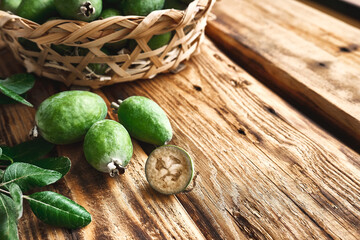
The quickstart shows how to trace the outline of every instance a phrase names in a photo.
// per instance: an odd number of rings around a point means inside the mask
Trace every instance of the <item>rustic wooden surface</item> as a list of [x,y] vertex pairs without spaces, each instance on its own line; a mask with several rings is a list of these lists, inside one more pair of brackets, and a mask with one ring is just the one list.
[[296,100],[300,104],[309,108],[351,135],[356,141],[360,141],[360,30],[328,15],[297,1],[277,0],[252,0],[248,1],[222,0],[220,4],[216,5],[213,11],[218,18],[210,22],[207,32],[211,39],[224,49],[243,66],[260,80],[270,85],[274,88]]
[[[50,188],[71,198],[87,208],[93,216],[93,222],[83,229],[72,231],[51,227],[38,221],[26,206],[24,216],[19,223],[21,239],[147,239],[151,238],[168,239],[247,239],[358,239],[360,235],[360,156],[325,132],[233,63],[207,40],[202,48],[202,53],[189,62],[187,69],[176,75],[161,75],[152,80],[146,80],[109,87],[97,91],[107,102],[133,95],[143,95],[154,99],[168,114],[174,129],[173,143],[187,149],[194,158],[198,175],[196,187],[192,192],[169,197],[160,195],[150,189],[145,179],[143,166],[147,155],[138,143],[134,141],[134,156],[129,170],[126,175],[113,179],[92,169],[85,161],[81,147],[81,143],[67,146],[58,146],[53,154],[68,155],[73,163],[71,171],[65,178]],[[0,144],[16,144],[26,140],[28,131],[34,123],[35,110],[21,105],[0,106]],[[66,89],[63,85],[46,80],[38,81],[28,99],[37,106],[44,99],[55,92]],[[3,49],[0,67],[0,75],[4,76],[22,70],[12,59],[10,53]],[[109,111],[110,119],[116,117]]]
[[[359,28],[360,26],[360,15],[358,14],[360,11],[360,1],[356,0],[353,1],[357,1],[358,5],[359,5],[356,10],[355,10],[353,6],[349,6],[343,7],[342,11],[339,11],[340,9],[333,6],[327,1],[325,2],[322,0],[320,2],[317,0],[297,0],[313,8],[317,9],[342,21]],[[344,1],[340,0],[337,1],[340,2],[345,2],[345,0]],[[351,9],[350,11],[348,10]]]

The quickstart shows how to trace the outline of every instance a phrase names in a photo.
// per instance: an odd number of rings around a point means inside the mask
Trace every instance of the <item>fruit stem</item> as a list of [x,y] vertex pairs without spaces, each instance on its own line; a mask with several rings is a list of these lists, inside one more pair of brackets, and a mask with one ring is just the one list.
[[84,16],[89,17],[93,14],[94,14],[96,10],[92,5],[90,1],[87,1],[81,5],[80,10],[80,11]]
[[39,135],[38,131],[37,126],[35,126],[30,130],[29,134],[30,138],[32,138],[33,139],[38,137]]
[[119,99],[118,99],[116,104],[116,102],[112,102],[111,104],[111,108],[112,108],[114,113],[117,113],[118,110],[123,101]]
[[119,159],[111,158],[112,162],[110,162],[107,166],[111,177],[115,177],[115,175],[125,174],[126,167],[123,167],[121,161]]

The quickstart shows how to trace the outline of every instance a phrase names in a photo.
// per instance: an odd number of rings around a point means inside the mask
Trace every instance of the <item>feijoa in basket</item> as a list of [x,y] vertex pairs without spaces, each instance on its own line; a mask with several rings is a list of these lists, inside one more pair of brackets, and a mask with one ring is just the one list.
[[23,63],[28,71],[47,78],[63,82],[67,85],[89,86],[94,88],[132,80],[151,78],[160,73],[178,69],[180,64],[196,53],[203,38],[206,21],[215,0],[197,0],[193,1],[181,0],[35,0],[2,0],[0,4],[0,31],[2,40],[7,43],[17,60]]

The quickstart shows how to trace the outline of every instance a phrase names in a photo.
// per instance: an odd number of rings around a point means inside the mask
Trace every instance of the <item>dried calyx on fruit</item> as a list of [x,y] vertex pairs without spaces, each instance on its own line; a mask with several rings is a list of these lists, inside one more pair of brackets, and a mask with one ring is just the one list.
[[86,17],[90,17],[91,15],[96,13],[96,10],[92,5],[90,1],[86,1],[80,8],[80,12],[83,13]]
[[68,19],[72,19],[84,21],[90,21],[94,20],[99,17],[102,11],[102,0],[87,0],[89,1],[81,0],[54,0],[55,6],[58,12],[63,18]]

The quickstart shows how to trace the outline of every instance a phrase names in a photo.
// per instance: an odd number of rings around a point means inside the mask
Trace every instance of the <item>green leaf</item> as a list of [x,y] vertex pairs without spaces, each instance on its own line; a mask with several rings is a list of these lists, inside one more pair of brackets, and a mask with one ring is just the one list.
[[19,239],[17,227],[17,222],[15,210],[14,201],[9,197],[3,194],[0,194],[0,239],[3,240],[15,240]]
[[73,201],[55,192],[46,191],[44,192],[38,192],[33,194],[25,198],[30,201],[30,206],[32,210],[37,217],[44,222],[55,226],[68,228],[70,229],[74,229],[86,226],[91,222],[91,215],[84,208]]
[[2,148],[0,146],[0,158],[2,154]]
[[14,163],[9,166],[5,171],[3,179],[3,183],[0,184],[0,187],[7,185],[11,183],[15,183],[19,185],[20,189],[24,192],[26,192],[31,189],[37,187],[42,187],[53,183],[59,180],[63,176],[59,172],[51,170],[44,169],[27,163]]
[[[18,102],[11,98],[7,96],[0,93],[0,104],[13,104],[18,103]],[[19,95],[23,98],[26,98],[27,94],[26,93],[24,94]]]
[[2,182],[3,176],[5,171],[0,169],[0,184]]
[[0,85],[0,92],[1,92],[5,95],[21,103],[30,107],[32,107],[34,106],[22,97],[13,91],[5,87],[1,84]]
[[10,157],[16,162],[30,162],[41,157],[42,157],[47,154],[53,149],[54,145],[46,141],[42,138],[36,138],[36,139],[26,142],[17,145],[13,147],[2,146],[3,150],[3,154],[5,154]]
[[35,79],[34,75],[25,73],[21,73],[19,74],[15,74],[9,77],[5,80],[0,81],[0,84],[8,89],[9,89],[16,93],[17,94],[23,94],[33,88],[36,79]]
[[0,157],[0,161],[7,161],[11,163],[9,164],[13,163],[13,159],[10,157],[4,154],[3,153]]
[[22,192],[20,188],[17,184],[13,183],[9,185],[9,189],[10,195],[12,198],[14,202],[14,206],[16,211],[16,218],[19,219],[22,217],[23,211],[23,196]]
[[28,162],[34,165],[45,169],[52,170],[56,171],[62,174],[62,176],[65,176],[69,171],[71,167],[71,162],[69,158],[65,157],[52,157],[54,158],[49,158],[36,160]]

